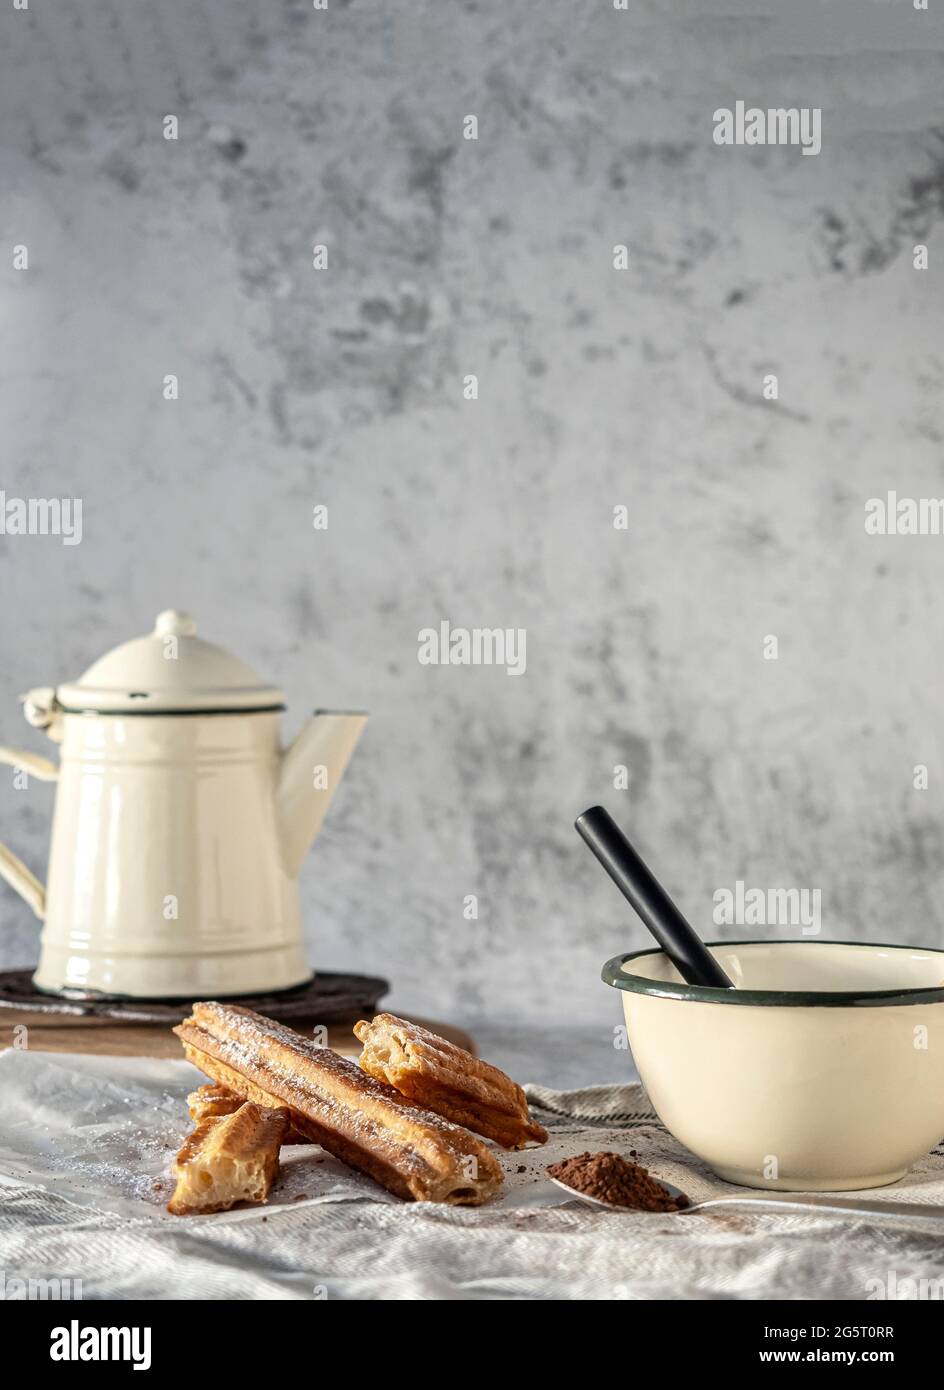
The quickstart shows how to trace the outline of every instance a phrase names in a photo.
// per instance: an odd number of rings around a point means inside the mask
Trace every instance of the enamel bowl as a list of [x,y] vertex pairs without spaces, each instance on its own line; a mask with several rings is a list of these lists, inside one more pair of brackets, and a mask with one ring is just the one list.
[[652,1106],[671,1133],[727,1181],[755,1188],[837,1192],[885,1185],[898,1180],[944,1136],[944,951],[929,948],[801,940],[710,943],[710,949],[736,986],[734,991],[685,984],[664,953],[654,948],[615,957],[602,970],[603,981],[621,990],[629,1044]]

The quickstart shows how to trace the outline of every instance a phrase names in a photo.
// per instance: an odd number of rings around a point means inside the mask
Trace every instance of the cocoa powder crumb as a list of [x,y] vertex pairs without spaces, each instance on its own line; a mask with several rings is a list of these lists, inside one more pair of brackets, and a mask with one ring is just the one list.
[[615,1152],[604,1151],[594,1154],[584,1153],[549,1166],[546,1172],[577,1192],[620,1207],[653,1212],[677,1212],[688,1206],[688,1200],[683,1196],[676,1198],[641,1165],[627,1159]]

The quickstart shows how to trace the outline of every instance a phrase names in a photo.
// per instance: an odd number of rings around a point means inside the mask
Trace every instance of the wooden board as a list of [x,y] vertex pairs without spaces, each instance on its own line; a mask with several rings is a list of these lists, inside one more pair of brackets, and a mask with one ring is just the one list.
[[[109,1020],[42,1015],[5,1009],[0,1012],[0,1050],[15,1045],[39,1052],[182,1058],[181,1044],[171,1030],[163,1025],[118,1023]],[[327,1046],[346,1055],[359,1055],[360,1045],[352,1033],[353,1017],[348,1023],[329,1025]],[[472,1038],[460,1028],[442,1022],[416,1018],[416,1022],[474,1053],[476,1049]],[[292,1026],[299,1032],[306,1032],[306,1019],[292,1019]],[[312,1019],[309,1026],[314,1027],[318,1020]]]

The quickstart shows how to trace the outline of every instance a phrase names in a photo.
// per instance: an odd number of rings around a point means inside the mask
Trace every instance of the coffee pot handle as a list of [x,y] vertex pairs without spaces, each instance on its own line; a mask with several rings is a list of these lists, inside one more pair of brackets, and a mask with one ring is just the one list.
[[[0,842],[0,876],[23,897],[38,918],[43,921],[45,908],[45,888],[32,872],[12,851]],[[0,764],[11,765],[42,781],[55,781],[58,776],[58,768],[56,764],[38,754],[0,746]]]

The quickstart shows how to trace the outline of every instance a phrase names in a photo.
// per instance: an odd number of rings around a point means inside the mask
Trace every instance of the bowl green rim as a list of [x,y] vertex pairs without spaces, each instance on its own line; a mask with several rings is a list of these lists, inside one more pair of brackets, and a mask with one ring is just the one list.
[[[708,1003],[775,1007],[881,1007],[944,1002],[944,986],[878,990],[837,991],[735,990],[667,981],[657,981],[624,972],[626,963],[646,956],[667,954],[657,945],[613,957],[602,967],[601,978],[605,983],[620,990],[661,998]],[[838,945],[865,949],[906,950],[940,955],[944,961],[944,949],[897,943],[856,942],[831,939],[785,938],[778,941],[763,939],[713,941],[705,943],[710,947],[733,947],[753,945],[801,945],[805,946]]]

